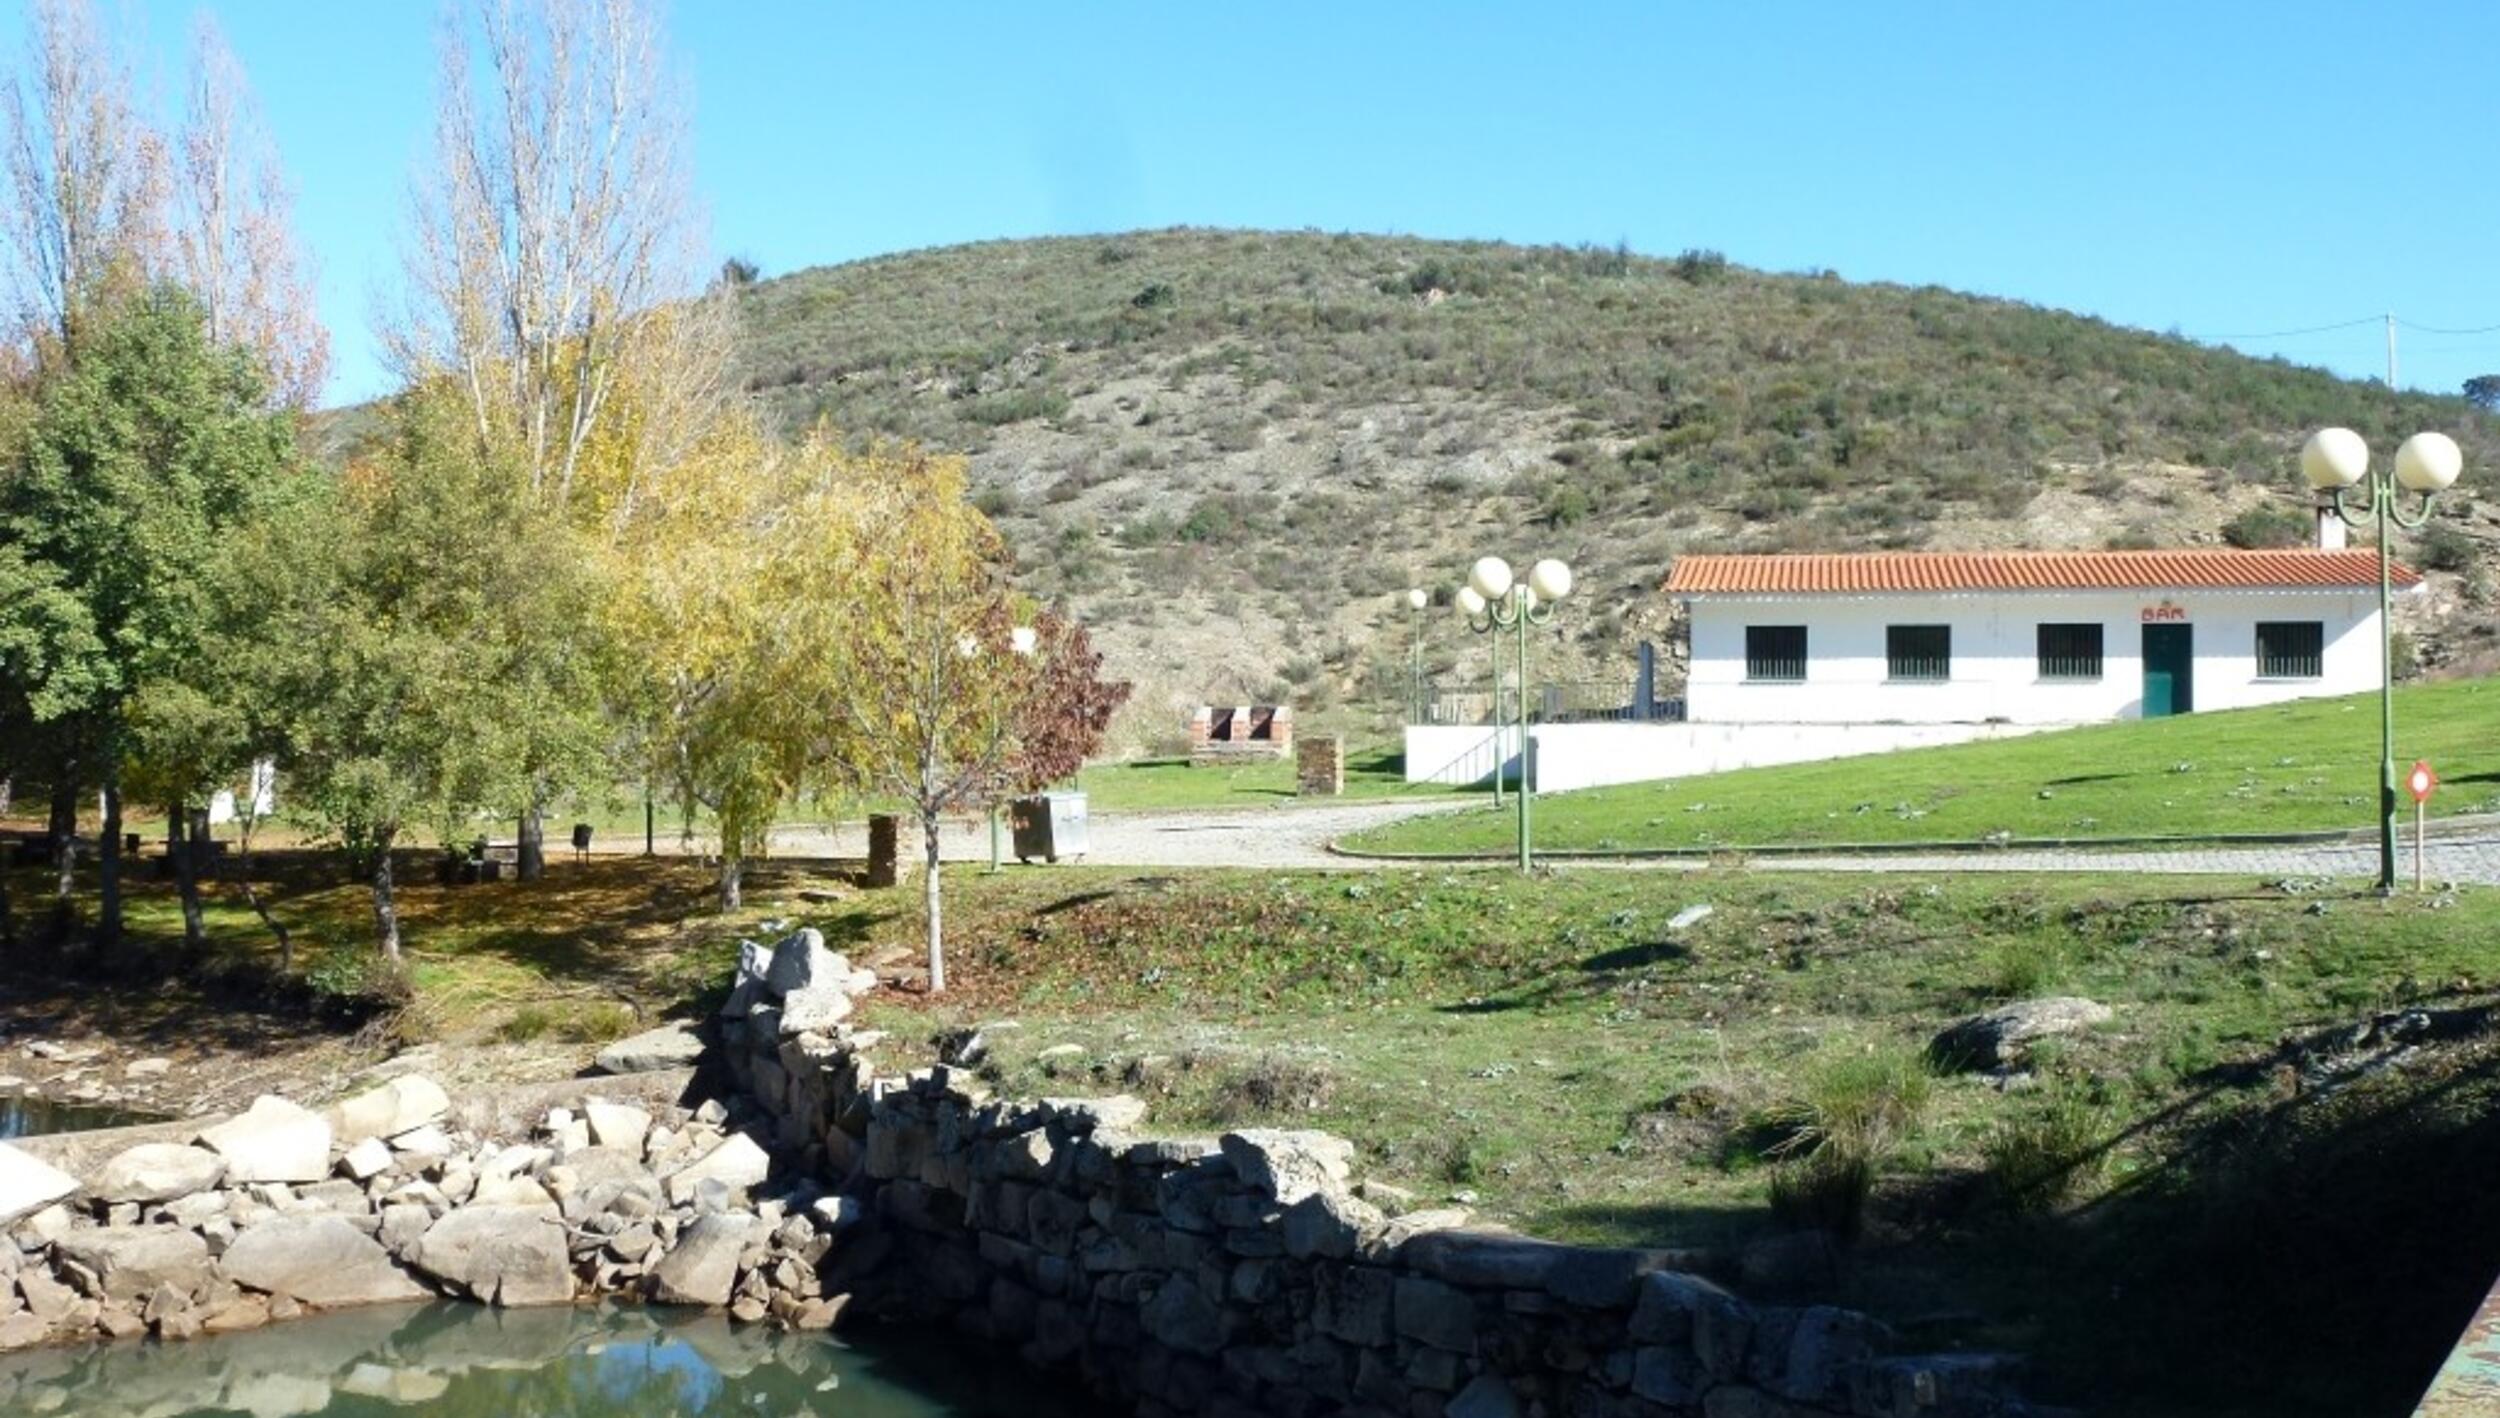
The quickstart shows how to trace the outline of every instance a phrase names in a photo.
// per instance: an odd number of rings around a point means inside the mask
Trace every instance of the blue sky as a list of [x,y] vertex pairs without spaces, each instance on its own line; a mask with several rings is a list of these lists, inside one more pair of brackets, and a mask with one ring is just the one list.
[[[1357,230],[1723,251],[1745,265],[1973,289],[2201,337],[2248,336],[2368,319],[2354,327],[2232,344],[2374,378],[2385,368],[2380,312],[2450,330],[2500,325],[2500,284],[2491,280],[2500,198],[2478,161],[2500,115],[2500,91],[2481,72],[2500,49],[2500,7],[2487,4],[1645,4],[881,5],[678,0],[669,27],[694,92],[698,179],[718,252],[753,257],[768,274],[888,251],[983,238],[1185,224]],[[369,314],[392,281],[407,178],[426,147],[439,10],[425,0],[140,0],[147,62],[174,75],[194,12],[213,12],[250,73],[288,161],[338,355],[333,401],[382,391]],[[2401,382],[2442,391],[2500,365],[2500,330],[2471,335],[2400,331]]]

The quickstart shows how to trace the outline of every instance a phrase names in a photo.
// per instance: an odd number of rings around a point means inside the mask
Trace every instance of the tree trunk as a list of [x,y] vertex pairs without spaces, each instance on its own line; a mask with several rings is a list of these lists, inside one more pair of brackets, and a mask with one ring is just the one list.
[[205,951],[205,928],[199,886],[199,876],[202,860],[202,823],[184,803],[176,802],[169,807],[168,849],[176,879],[183,920],[185,951],[195,958]]
[[107,949],[117,948],[121,941],[123,924],[121,881],[122,835],[122,808],[117,766],[108,766],[103,791],[103,819],[99,836],[99,891],[100,913],[96,936],[99,945]]
[[924,890],[929,989],[930,994],[942,993],[946,987],[943,951],[940,869],[940,824],[937,815],[929,814],[923,817],[925,852],[925,875]]
[[522,881],[535,881],[544,878],[546,867],[544,849],[544,811],[541,805],[534,801],[520,818],[517,839],[516,877]]
[[372,881],[373,902],[378,944],[384,957],[395,964],[401,959],[400,931],[393,890],[391,847],[395,831],[377,833]]
[[63,764],[61,779],[52,786],[48,830],[52,859],[56,872],[55,908],[56,925],[65,927],[73,913],[75,876],[77,860],[76,813],[79,788],[70,765]]
[[251,855],[252,837],[256,819],[248,810],[242,818],[243,825],[237,841],[235,875],[249,905],[275,938],[279,949],[279,971],[282,975],[292,972],[291,936],[285,926],[277,920],[261,897],[254,882]]
[[738,910],[742,905],[742,888],[743,858],[725,845],[719,868],[718,889],[719,908],[724,912]]

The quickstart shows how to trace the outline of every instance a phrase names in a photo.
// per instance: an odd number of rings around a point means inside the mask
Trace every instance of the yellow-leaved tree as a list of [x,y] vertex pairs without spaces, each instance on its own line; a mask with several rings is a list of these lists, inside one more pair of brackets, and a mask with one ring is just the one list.
[[873,449],[860,471],[874,484],[875,520],[853,563],[855,592],[838,612],[845,654],[822,719],[842,726],[848,778],[859,790],[905,802],[921,831],[928,990],[945,990],[940,829],[945,815],[991,808],[1012,792],[1033,789],[1072,772],[1095,746],[1127,687],[1099,681],[1099,660],[1075,626],[1040,611],[1011,589],[1004,540],[965,495],[966,463],[905,445]]

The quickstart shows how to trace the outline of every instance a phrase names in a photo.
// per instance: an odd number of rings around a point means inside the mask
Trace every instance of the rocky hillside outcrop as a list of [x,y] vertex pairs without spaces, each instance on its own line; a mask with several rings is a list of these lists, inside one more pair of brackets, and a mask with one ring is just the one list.
[[[2385,450],[2416,428],[2448,429],[2466,443],[2472,478],[2500,477],[2500,438],[2463,399],[2411,395],[2014,301],[1741,268],[1705,251],[1662,260],[1625,252],[1338,234],[1184,230],[981,243],[801,271],[743,290],[745,382],[787,428],[825,420],[861,435],[901,435],[969,453],[980,496],[1015,544],[1026,586],[1074,605],[1139,692],[1121,725],[1127,747],[1172,736],[1195,703],[1296,702],[1321,728],[1361,722],[1398,701],[1409,645],[1402,595],[1411,584],[1448,591],[1476,555],[1566,556],[1584,575],[1540,662],[1557,679],[1628,679],[1632,645],[1674,633],[1656,584],[1681,551],[2196,544],[2301,534],[2295,451],[2312,427],[2347,423]],[[2456,498],[2458,539],[2427,548],[2442,581],[2427,661],[2471,662],[2495,611],[2466,573],[2500,532],[2500,501]],[[1433,609],[1426,654],[1438,672],[1481,680],[1483,645],[1456,633],[1444,604]]]

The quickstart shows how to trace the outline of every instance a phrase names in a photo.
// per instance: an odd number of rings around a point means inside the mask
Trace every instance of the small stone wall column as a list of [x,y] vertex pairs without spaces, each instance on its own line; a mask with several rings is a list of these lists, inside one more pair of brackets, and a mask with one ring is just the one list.
[[1344,790],[1345,755],[1342,735],[1318,734],[1304,737],[1296,749],[1298,792],[1304,796],[1339,796]]
[[888,888],[900,884],[903,874],[899,849],[900,833],[900,817],[894,814],[874,814],[868,818],[868,849],[865,882],[869,888]]

